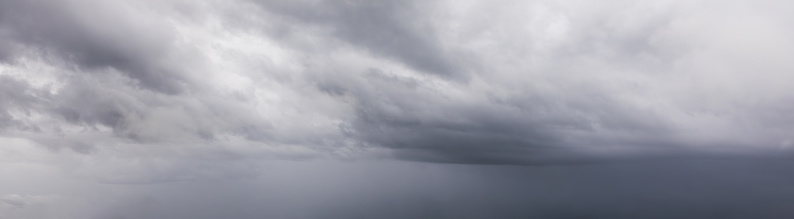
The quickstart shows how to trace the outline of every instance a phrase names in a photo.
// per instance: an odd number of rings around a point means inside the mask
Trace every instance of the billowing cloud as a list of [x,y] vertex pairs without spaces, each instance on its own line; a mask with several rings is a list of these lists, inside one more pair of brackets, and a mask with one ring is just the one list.
[[[618,165],[622,162],[686,160],[685,164],[646,165],[642,167],[665,172],[665,179],[686,178],[669,168],[700,165],[701,159],[725,159],[726,165],[755,166],[764,169],[778,165],[745,160],[789,158],[794,140],[794,121],[789,114],[794,108],[793,68],[794,18],[787,10],[794,4],[773,0],[754,1],[664,0],[649,2],[609,1],[386,1],[270,0],[196,1],[0,0],[0,146],[0,163],[11,165],[5,173],[37,171],[116,186],[172,182],[202,182],[206,180],[256,180],[268,173],[267,161],[288,160],[316,165],[331,160],[370,162],[377,159],[465,165],[440,172],[475,171],[480,164],[539,165],[585,164]],[[25,189],[1,191],[3,210],[28,218],[47,218],[35,209],[47,203]],[[624,177],[621,167],[597,169],[591,175],[614,173]],[[86,210],[74,217],[123,217]],[[369,203],[369,197],[356,197],[351,203]],[[586,165],[569,170],[590,173]],[[774,192],[761,191],[758,199],[764,199]],[[422,169],[411,162],[406,169]],[[766,186],[764,180],[747,183]],[[339,165],[340,171],[357,166]],[[789,179],[774,179],[772,185]],[[713,172],[724,171],[712,164]],[[113,194],[97,200],[114,199]]]
[[564,162],[624,154],[687,151],[775,150],[790,146],[793,125],[786,116],[791,91],[786,84],[791,33],[786,25],[789,15],[775,11],[776,1],[763,4],[661,1],[653,3],[627,3],[612,1],[596,6],[589,3],[523,2],[322,1],[140,2],[74,0],[62,2],[32,1],[3,3],[3,97],[3,129],[7,136],[31,139],[49,148],[69,148],[87,153],[121,145],[133,145],[139,153],[157,155],[173,150],[209,155],[221,152],[232,157],[250,157],[251,153],[274,157],[359,156],[387,156],[412,160],[465,163],[533,163]]

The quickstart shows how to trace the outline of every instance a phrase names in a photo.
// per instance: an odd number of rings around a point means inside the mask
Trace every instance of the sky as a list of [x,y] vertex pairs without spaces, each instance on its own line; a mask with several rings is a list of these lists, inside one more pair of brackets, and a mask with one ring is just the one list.
[[794,162],[794,67],[794,2],[775,0],[607,0],[601,1],[567,0],[489,1],[467,0],[400,1],[328,0],[0,0],[0,219],[265,218],[763,218],[792,218],[794,212],[794,176],[788,171]]

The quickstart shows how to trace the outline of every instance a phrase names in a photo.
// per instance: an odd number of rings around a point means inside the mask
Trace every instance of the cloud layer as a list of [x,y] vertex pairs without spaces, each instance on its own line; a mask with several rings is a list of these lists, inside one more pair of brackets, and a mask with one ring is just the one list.
[[772,218],[791,218],[792,179],[785,172],[794,142],[794,85],[794,16],[790,13],[793,3],[771,0],[550,1],[506,1],[440,0],[436,1],[226,0],[108,0],[0,0],[0,218],[155,218],[382,218],[388,215],[398,218],[554,218],[602,217],[611,218],[695,218],[751,215]]
[[544,163],[586,159],[594,157],[665,151],[739,151],[776,150],[790,147],[794,121],[787,117],[793,92],[786,82],[791,78],[791,16],[781,10],[787,3],[772,1],[755,2],[659,1],[648,3],[609,1],[604,3],[536,1],[525,2],[425,1],[210,1],[199,3],[183,1],[146,1],[140,2],[75,0],[71,1],[2,1],[2,96],[2,133],[7,137],[27,139],[52,149],[72,149],[86,154],[107,149],[137,156],[202,156],[299,158],[335,156],[350,157],[393,157],[412,160],[465,163]]

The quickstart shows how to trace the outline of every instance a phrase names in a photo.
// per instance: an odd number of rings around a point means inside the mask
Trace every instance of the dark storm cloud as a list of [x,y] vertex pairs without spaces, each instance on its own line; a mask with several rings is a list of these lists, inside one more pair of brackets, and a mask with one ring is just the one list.
[[98,219],[147,218],[709,218],[792,218],[794,206],[791,168],[794,122],[789,114],[794,108],[794,65],[790,60],[794,55],[792,3],[771,0],[747,1],[487,1],[309,1],[73,0],[0,0],[0,218],[21,219],[78,218]]
[[[652,84],[683,73],[672,72],[674,63],[687,63],[686,49],[670,49],[663,46],[682,42],[664,42],[676,26],[674,9],[664,8],[636,21],[624,22],[624,17],[645,11],[642,4],[586,9],[563,5],[539,6],[514,3],[489,5],[487,9],[504,13],[493,17],[475,10],[461,18],[464,27],[444,26],[455,13],[441,2],[387,1],[380,2],[336,1],[252,1],[261,10],[241,9],[247,1],[191,9],[206,12],[205,19],[167,20],[182,15],[159,4],[159,10],[122,2],[66,1],[3,1],[1,36],[8,39],[4,57],[36,56],[65,72],[57,77],[63,85],[57,93],[37,96],[40,106],[18,106],[58,117],[68,124],[87,127],[109,127],[113,137],[146,144],[199,142],[212,145],[231,136],[260,143],[303,146],[326,153],[372,148],[385,149],[398,159],[460,163],[536,164],[584,161],[612,153],[647,153],[691,147],[741,146],[747,143],[689,137],[680,124],[695,109],[727,121],[760,117],[752,109],[787,109],[771,102],[761,106],[746,105],[734,112],[719,114],[719,104],[705,107],[693,100],[690,106],[680,107],[677,94],[665,93],[668,88]],[[297,59],[288,59],[289,55],[252,55],[241,52],[218,55],[225,50],[200,50],[228,42],[223,40],[256,28],[266,28],[250,37],[270,40]],[[248,88],[222,94],[218,91],[242,85],[237,82],[217,86],[218,80],[238,76],[251,83]],[[183,30],[218,18],[219,29],[206,30],[193,37]],[[785,144],[784,133],[771,136],[760,132],[751,137],[765,140],[764,144]],[[229,14],[253,12],[248,19],[260,22],[233,23]],[[339,61],[334,58],[347,52],[368,58],[357,57]],[[460,54],[452,51],[479,51],[463,61]],[[629,15],[613,14],[617,7],[629,10]],[[315,105],[315,98],[326,98],[327,105]],[[328,105],[340,108],[339,112],[324,112]],[[528,28],[516,19],[527,15]],[[291,62],[305,70],[280,66]],[[278,119],[287,112],[295,112],[290,119]],[[324,121],[323,129],[306,131]],[[526,15],[519,7],[531,8],[533,13]],[[229,70],[229,66],[245,69],[242,73]],[[292,39],[308,35],[311,42]],[[778,121],[779,113],[763,122]],[[213,56],[232,64],[213,62]],[[266,103],[263,94],[276,96]],[[206,45],[198,45],[205,39],[215,39]],[[659,108],[672,105],[677,112]],[[647,92],[662,89],[661,95]],[[135,15],[151,13],[154,18]],[[664,96],[657,103],[653,95]],[[266,92],[258,89],[278,87]],[[775,127],[790,127],[786,122]]]
[[[11,0],[0,2],[0,11],[3,37],[10,42],[48,52],[52,52],[75,64],[77,68],[88,70],[107,68],[113,68],[136,80],[141,87],[171,94],[180,92],[186,88],[182,84],[187,82],[185,77],[178,71],[177,66],[166,61],[172,38],[165,27],[142,22],[113,2],[85,1],[16,1]],[[4,42],[3,48],[10,48]]]
[[481,162],[486,163],[519,162],[523,160],[531,160],[532,152],[539,152],[556,144],[557,140],[546,131],[532,124],[531,118],[523,117],[524,113],[499,106],[493,107],[479,103],[468,105],[455,105],[415,80],[385,76],[373,70],[365,79],[364,90],[356,91],[356,118],[350,125],[356,138],[366,142],[395,149],[401,158],[447,162]]
[[274,12],[287,18],[286,20],[296,22],[302,25],[318,26],[323,29],[328,28],[333,35],[346,43],[358,46],[374,55],[395,59],[422,72],[441,76],[446,78],[463,79],[467,77],[467,73],[455,60],[456,56],[443,48],[441,40],[436,35],[432,20],[428,20],[426,16],[431,16],[433,3],[420,1],[324,1],[257,1],[265,10]]
[[[673,7],[654,7],[641,4],[610,5],[577,14],[549,15],[538,20],[548,23],[530,31],[529,43],[507,33],[504,45],[497,36],[489,42],[500,45],[497,51],[478,56],[480,62],[493,64],[477,75],[488,87],[477,91],[474,81],[464,85],[454,84],[443,87],[431,79],[390,73],[391,69],[360,70],[360,74],[352,76],[325,71],[329,76],[319,76],[318,88],[330,95],[354,98],[355,118],[348,121],[342,130],[362,143],[393,149],[397,157],[412,160],[469,163],[524,163],[583,162],[599,158],[599,152],[608,157],[625,153],[635,156],[660,153],[664,156],[685,156],[689,153],[698,154],[698,150],[717,152],[762,145],[770,149],[791,144],[787,134],[777,126],[758,124],[768,122],[767,116],[778,117],[776,113],[758,113],[785,107],[783,102],[755,101],[768,98],[792,99],[791,95],[782,95],[773,91],[750,94],[739,92],[730,94],[718,93],[727,87],[744,90],[737,81],[706,88],[712,91],[703,92],[700,84],[721,83],[707,79],[691,84],[682,78],[721,71],[710,67],[685,70],[677,69],[686,63],[709,66],[720,64],[691,57],[700,55],[688,39],[669,36],[690,31],[682,21],[723,23],[710,17],[684,16],[685,10]],[[569,27],[567,36],[546,40],[535,36],[533,32],[554,34]],[[510,32],[524,24],[520,22],[502,29],[486,27],[487,33]],[[635,13],[648,13],[643,19],[629,21],[624,17]],[[743,61],[742,67],[761,68],[763,62]],[[723,77],[743,78],[750,71],[735,71]],[[462,89],[468,96],[450,96],[450,89]],[[675,90],[682,88],[701,95],[690,103],[686,99],[698,96]],[[732,9],[715,7],[715,13],[726,13]],[[506,4],[505,7],[528,7],[521,4]],[[522,62],[532,63],[529,68],[516,63]],[[770,81],[760,79],[761,87]],[[633,13],[618,13],[622,8]],[[787,123],[785,130],[791,130],[791,123]],[[781,36],[770,30],[770,36]],[[725,45],[714,45],[717,51]],[[521,31],[514,33],[525,38]],[[467,63],[456,62],[459,67]],[[776,121],[789,121],[782,117]],[[756,81],[749,76],[746,81]],[[501,22],[516,22],[506,19]]]
[[[720,15],[743,9],[715,7],[708,13],[697,13],[684,4],[607,3],[596,5],[573,3],[530,2],[466,3],[406,1],[244,1],[192,3],[186,1],[140,2],[75,0],[71,1],[0,1],[0,55],[3,59],[2,126],[10,136],[30,140],[48,146],[65,145],[82,153],[102,153],[120,146],[133,160],[139,156],[171,156],[222,157],[231,160],[265,156],[290,159],[297,157],[327,156],[348,158],[387,157],[417,161],[481,164],[550,164],[604,161],[618,157],[676,155],[705,151],[733,150],[761,145],[763,152],[791,147],[791,121],[784,115],[792,98],[785,80],[788,66],[774,57],[786,57],[787,34],[778,30],[778,23],[756,18],[754,13],[741,14],[750,22],[739,26],[759,28],[745,36],[733,26],[721,26]],[[757,60],[742,54],[771,57]],[[746,85],[764,85],[756,89],[744,89]],[[740,45],[749,42],[758,43],[746,48]]]
[[[527,94],[504,98],[486,94],[479,97],[472,96],[461,99],[448,96],[437,89],[430,82],[399,76],[390,76],[377,69],[371,69],[360,78],[351,79],[338,75],[319,77],[318,88],[334,96],[340,95],[355,98],[355,118],[343,126],[343,132],[362,143],[393,149],[397,157],[402,159],[437,162],[497,164],[539,164],[593,162],[602,158],[580,151],[571,145],[588,144],[593,147],[623,145],[632,145],[638,147],[663,147],[671,142],[649,135],[664,136],[667,132],[663,122],[650,113],[637,109],[619,105],[607,95],[592,91],[585,95],[577,93],[544,96]],[[588,137],[589,142],[576,142],[573,136],[597,132],[599,128],[626,132],[637,136],[624,139]]]
[[[213,140],[217,134],[232,133],[255,141],[285,143],[318,144],[329,141],[311,136],[288,138],[273,137],[267,124],[243,122],[218,129],[218,123],[203,120],[214,115],[203,114],[210,110],[179,105],[190,102],[184,96],[162,97],[144,91],[104,87],[93,83],[113,78],[113,71],[102,70],[107,67],[131,79],[134,86],[176,96],[192,84],[181,67],[170,59],[173,36],[166,26],[137,21],[118,3],[99,3],[88,1],[60,2],[33,2],[4,2],[4,30],[20,45],[56,55],[66,61],[65,67],[75,64],[80,74],[64,78],[67,84],[53,97],[38,97],[50,103],[37,109],[59,116],[69,123],[89,127],[105,126],[111,128],[113,135],[146,144],[183,138]],[[549,129],[587,129],[583,118],[548,118],[533,115],[537,109],[546,107],[551,111],[558,110],[547,100],[528,110],[515,106],[521,102],[499,103],[504,100],[488,100],[462,104],[445,100],[442,95],[429,90],[424,82],[394,77],[373,71],[361,80],[336,84],[336,93],[350,92],[356,100],[355,116],[341,131],[358,143],[395,150],[397,158],[424,161],[466,163],[523,163],[550,162],[567,157],[558,133]],[[312,5],[289,2],[261,2],[264,8],[295,20],[300,25],[318,25],[330,28],[334,36],[348,43],[360,46],[371,53],[393,58],[420,71],[452,78],[464,77],[450,58],[443,50],[428,21],[421,19],[429,6],[414,2],[323,2]],[[157,121],[160,125],[139,127],[158,118],[155,109],[172,107],[194,118],[174,121]],[[179,129],[170,136],[150,131]],[[72,144],[76,148],[85,148],[87,138]],[[214,107],[206,100],[200,100],[204,108]],[[61,144],[44,137],[46,144]],[[194,124],[190,128],[178,123]],[[126,86],[121,78],[121,88]]]
[[[355,117],[342,126],[342,132],[362,144],[393,149],[396,157],[412,160],[461,163],[514,163],[530,164],[564,162],[588,162],[592,157],[582,156],[582,152],[570,145],[587,145],[593,147],[610,146],[662,147],[676,145],[674,141],[663,139],[669,134],[665,122],[654,113],[623,104],[600,87],[587,87],[546,95],[531,86],[515,89],[518,95],[505,96],[491,95],[483,91],[487,97],[454,99],[435,88],[432,81],[415,79],[411,77],[395,76],[373,66],[357,76],[351,76],[349,72],[337,73],[333,70],[321,69],[310,77],[316,77],[317,88],[330,95],[354,99]],[[329,28],[335,36],[371,51],[381,51],[400,55],[404,51],[421,51],[425,48],[440,48],[442,43],[434,40],[432,33],[406,29],[407,25],[432,22],[427,14],[438,13],[427,8],[415,8],[415,2],[385,3],[314,2],[290,3],[264,1],[261,5],[266,9],[296,19],[302,24],[307,23]],[[570,56],[579,56],[601,52],[589,45],[607,44],[620,48],[620,56],[629,57],[636,53],[651,49],[644,40],[661,26],[663,18],[656,19],[633,36],[627,36],[633,40],[627,43],[620,37],[587,36],[592,32],[585,32],[577,44],[553,54],[564,61]],[[471,68],[470,63],[447,59],[446,63],[461,69]],[[397,56],[398,60],[426,74],[428,70],[417,67],[414,61]],[[599,136],[601,130],[622,132],[623,137]],[[400,41],[404,36],[421,34],[425,40]],[[454,57],[440,53],[421,52],[442,57]],[[420,56],[409,55],[422,60],[436,60]],[[566,62],[551,63],[557,65],[572,65]],[[484,72],[481,76],[486,78],[493,72]],[[549,70],[553,73],[563,73],[564,70]],[[396,45],[390,41],[406,42]]]
[[[30,61],[57,68],[48,72],[41,68],[8,71],[28,71],[12,77],[2,76],[2,92],[3,126],[16,125],[12,130],[27,132],[32,130],[30,138],[54,149],[62,145],[73,148],[90,148],[100,140],[93,137],[78,139],[64,129],[77,127],[98,132],[103,127],[110,128],[112,136],[145,144],[157,144],[166,141],[191,141],[198,138],[212,143],[217,134],[241,135],[246,139],[257,141],[269,141],[267,122],[253,116],[250,110],[241,108],[240,103],[217,95],[203,94],[201,99],[189,96],[207,91],[200,80],[203,56],[188,46],[179,50],[175,49],[174,26],[170,26],[164,17],[145,18],[136,13],[157,13],[123,1],[0,1],[0,36],[3,40],[0,44],[2,59],[10,66],[31,66]],[[23,121],[32,114],[44,115],[46,119],[59,120],[65,123],[36,124],[32,121]],[[28,83],[39,83],[41,77],[54,81],[44,87],[33,87]],[[23,114],[13,119],[9,114],[10,109]]]

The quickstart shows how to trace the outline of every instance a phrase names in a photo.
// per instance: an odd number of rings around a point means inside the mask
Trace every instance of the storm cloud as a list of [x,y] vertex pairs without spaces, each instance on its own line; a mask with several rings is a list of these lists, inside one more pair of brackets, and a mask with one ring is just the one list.
[[[16,182],[58,178],[74,179],[74,193],[83,194],[94,183],[109,186],[145,185],[145,195],[167,190],[160,197],[130,198],[127,192],[80,198],[62,188],[47,194],[30,194],[34,186],[17,186],[0,192],[0,212],[15,218],[51,218],[37,209],[79,198],[86,206],[73,205],[53,210],[79,218],[147,217],[198,218],[199,212],[181,214],[151,207],[188,208],[219,203],[212,201],[171,205],[185,200],[152,202],[215,186],[235,194],[254,187],[251,182],[271,183],[267,193],[288,187],[281,195],[298,197],[293,206],[269,197],[262,201],[290,206],[276,214],[261,214],[245,203],[242,217],[318,218],[327,212],[343,219],[406,211],[400,218],[432,217],[463,218],[456,209],[481,209],[469,213],[478,219],[498,212],[476,207],[493,199],[517,218],[530,216],[560,218],[600,215],[638,217],[640,211],[624,215],[609,209],[631,204],[637,196],[618,192],[619,188],[635,188],[646,196],[662,196],[657,205],[673,206],[676,200],[693,198],[684,194],[678,197],[661,192],[703,188],[700,179],[715,184],[689,205],[670,208],[685,209],[683,216],[700,217],[730,206],[746,206],[742,212],[765,211],[790,216],[791,191],[783,186],[791,177],[780,177],[794,145],[794,88],[788,81],[794,81],[794,17],[789,11],[794,5],[784,1],[622,1],[386,1],[270,0],[196,1],[0,0],[0,146],[3,178],[35,173]],[[613,175],[616,180],[571,185],[571,191],[583,191],[573,208],[584,214],[567,212],[556,197],[567,190],[542,191],[554,174],[570,174],[558,180],[568,182]],[[309,183],[297,185],[267,177],[270,172],[289,175],[291,171],[328,172],[329,187]],[[375,196],[326,192],[362,182],[345,180],[364,176],[372,173],[386,185],[363,188]],[[714,203],[732,193],[774,203],[767,206],[743,201]],[[436,173],[447,177],[394,184],[396,190],[387,190],[393,178],[430,177]],[[601,206],[596,203],[607,195],[592,190],[615,191],[618,205]],[[339,207],[315,201],[350,194]],[[115,198],[132,201],[114,206],[85,207]],[[319,195],[293,194],[305,187],[320,186]],[[734,181],[750,188],[746,194],[733,193]],[[734,178],[728,169],[742,169],[735,174],[752,178],[744,181]],[[666,211],[667,207],[638,206],[650,212]],[[472,201],[452,202],[456,193],[461,193]],[[541,207],[519,212],[520,203]],[[173,184],[196,182],[195,187],[177,188]],[[669,188],[655,182],[684,181]],[[473,181],[444,189],[439,184]],[[781,190],[754,189],[766,185],[778,186]],[[511,190],[534,198],[506,195]],[[416,204],[416,193],[429,193]],[[522,182],[542,187],[519,188]],[[433,174],[420,172],[430,164]],[[410,195],[384,200],[402,192]],[[307,181],[324,181],[318,177],[308,177]],[[491,172],[502,174],[491,181]]]

